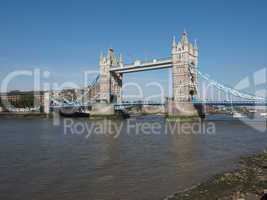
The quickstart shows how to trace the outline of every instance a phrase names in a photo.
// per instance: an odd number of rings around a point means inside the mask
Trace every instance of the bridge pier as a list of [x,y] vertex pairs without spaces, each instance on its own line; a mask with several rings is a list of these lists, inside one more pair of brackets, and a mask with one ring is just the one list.
[[50,112],[50,93],[49,92],[45,92],[44,95],[44,100],[43,104],[44,108],[44,112],[45,114],[49,114]]
[[127,118],[129,115],[123,111],[116,111],[114,105],[114,104],[102,102],[100,103],[96,103],[92,106],[92,110],[90,112],[90,118],[93,119],[103,119],[107,118],[110,119],[114,119]]
[[166,112],[169,118],[170,117],[199,117],[199,110],[191,103],[193,102],[180,102],[172,100],[166,102]]
[[90,112],[90,118],[104,117],[107,116],[114,116],[115,114],[115,110],[113,105],[109,103],[102,102],[100,103],[96,103],[92,106],[92,110]]

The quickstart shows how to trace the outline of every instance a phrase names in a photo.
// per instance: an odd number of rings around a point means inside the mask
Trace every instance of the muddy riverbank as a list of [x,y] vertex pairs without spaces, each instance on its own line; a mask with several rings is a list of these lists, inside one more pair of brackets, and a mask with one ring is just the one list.
[[239,164],[239,168],[237,170],[225,173],[215,176],[209,180],[194,187],[188,190],[177,193],[165,198],[164,200],[231,200],[240,198],[246,200],[260,200],[264,192],[267,188],[267,150],[262,153],[240,158]]

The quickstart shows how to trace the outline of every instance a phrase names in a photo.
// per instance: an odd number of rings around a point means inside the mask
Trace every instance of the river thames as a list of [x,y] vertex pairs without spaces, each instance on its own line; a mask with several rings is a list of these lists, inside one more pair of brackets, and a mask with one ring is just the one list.
[[[267,146],[267,136],[266,131],[260,131],[256,129],[266,127],[266,122],[254,122],[253,126],[238,120],[230,120],[224,117],[214,118],[201,124],[201,129],[195,134],[183,133],[182,129],[171,130],[165,129],[168,122],[161,116],[144,116],[125,120],[117,122],[113,121],[104,121],[100,123],[123,124],[123,126],[115,126],[115,133],[109,134],[110,130],[101,129],[96,126],[97,121],[91,122],[87,119],[75,119],[63,122],[62,120],[54,127],[52,119],[40,118],[9,119],[0,118],[0,199],[11,200],[15,199],[26,200],[32,199],[45,200],[52,199],[63,200],[112,200],[116,199],[135,200],[161,199],[175,192],[186,189],[206,180],[215,174],[235,168],[237,159],[241,156],[264,150]],[[157,133],[149,132],[150,126],[146,124],[146,129],[141,128],[143,123],[152,124],[156,122]],[[127,130],[125,125],[129,122],[139,125],[138,131],[134,128]],[[78,133],[73,133],[70,122],[81,126],[74,127]],[[215,128],[215,132],[208,132],[207,128]],[[64,123],[69,125],[67,130]]]

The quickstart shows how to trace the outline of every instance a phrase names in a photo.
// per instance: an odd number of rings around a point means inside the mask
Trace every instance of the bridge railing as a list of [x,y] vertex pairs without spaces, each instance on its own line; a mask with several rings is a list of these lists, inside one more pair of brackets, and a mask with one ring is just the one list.
[[141,65],[143,65],[152,63],[163,62],[171,60],[171,57],[164,57],[166,58],[153,59],[147,60],[141,61],[143,60],[137,60],[134,62],[129,64],[125,64],[124,67],[128,67],[138,65],[136,64]]

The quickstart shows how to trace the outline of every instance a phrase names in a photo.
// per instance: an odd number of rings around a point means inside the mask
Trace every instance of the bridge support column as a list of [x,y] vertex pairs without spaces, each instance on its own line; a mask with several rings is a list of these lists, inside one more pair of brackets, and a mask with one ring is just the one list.
[[45,92],[44,95],[44,100],[43,104],[44,108],[44,112],[45,114],[49,114],[50,112],[50,93],[49,92]]
[[192,103],[193,102],[179,102],[172,100],[168,101],[167,100],[166,107],[166,112],[169,117],[198,117],[203,116],[202,110],[199,108],[195,107]]
[[104,102],[100,102],[102,103],[97,103],[92,106],[92,110],[90,112],[90,118],[95,118],[110,117],[115,115],[115,110],[113,105],[111,104],[106,103]]

